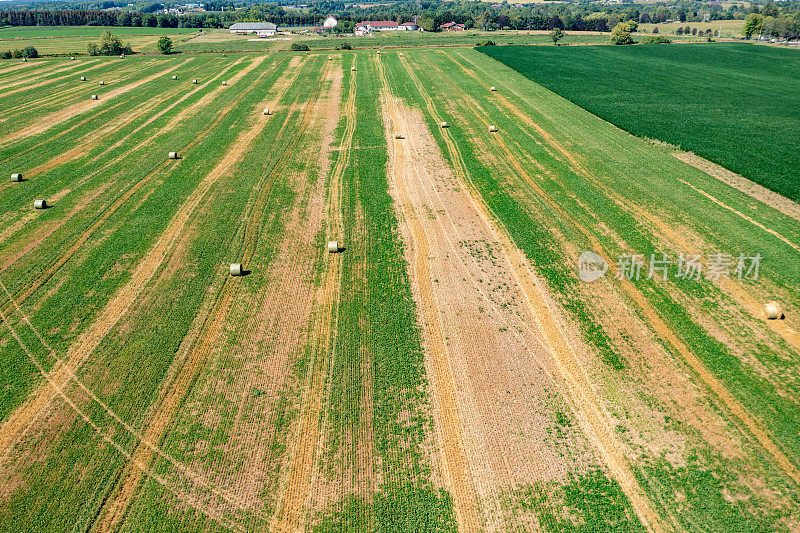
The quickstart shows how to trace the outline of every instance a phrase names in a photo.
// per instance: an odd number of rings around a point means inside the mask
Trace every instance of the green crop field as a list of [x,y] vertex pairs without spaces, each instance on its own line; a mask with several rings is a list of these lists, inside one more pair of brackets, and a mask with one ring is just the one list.
[[[676,158],[670,149],[632,136],[493,58],[465,46],[390,48],[350,51],[151,55],[0,62],[0,496],[0,531],[547,531],[796,531],[800,522],[800,366],[800,306],[800,207],[784,198],[724,182]],[[776,302],[782,318],[767,320],[766,302]]]
[[800,161],[797,157],[797,144],[790,141],[800,126],[800,87],[796,82],[800,74],[800,56],[795,51],[738,44],[721,43],[712,45],[625,47],[583,47],[579,50],[570,49],[482,48],[484,52],[591,112],[636,135],[660,140],[693,152],[795,200],[800,200]]

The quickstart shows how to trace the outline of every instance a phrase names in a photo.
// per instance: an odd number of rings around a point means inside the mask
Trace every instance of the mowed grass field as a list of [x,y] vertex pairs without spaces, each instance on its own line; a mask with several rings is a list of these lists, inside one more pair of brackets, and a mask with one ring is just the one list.
[[484,52],[593,113],[636,135],[660,140],[693,152],[794,200],[800,200],[800,160],[797,156],[798,145],[794,134],[800,127],[800,57],[795,51],[766,47],[754,47],[747,44],[720,43],[711,45],[698,45],[631,47],[584,47],[580,49],[498,48],[482,48]]
[[[37,60],[0,65],[0,172],[23,174],[25,181],[0,183],[0,527],[4,530],[269,531],[794,531],[800,526],[798,398],[800,215],[789,205],[749,196],[607,123],[482,53],[466,49],[145,57]],[[703,276],[698,280],[659,275],[630,279],[616,262],[620,254],[716,255],[762,255],[758,280]],[[608,275],[590,284],[580,281],[576,259],[585,249],[609,262]],[[781,303],[786,319],[766,322],[762,307],[770,299]],[[240,261],[247,275],[230,277],[229,265]],[[341,253],[326,252],[329,240],[341,241]],[[35,199],[47,199],[50,209],[33,210]]]

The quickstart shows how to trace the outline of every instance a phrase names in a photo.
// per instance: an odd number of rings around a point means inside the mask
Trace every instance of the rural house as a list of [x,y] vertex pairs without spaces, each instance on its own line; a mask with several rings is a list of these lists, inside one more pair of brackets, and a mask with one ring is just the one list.
[[277,27],[275,24],[268,22],[261,22],[257,23],[235,23],[229,27],[230,33],[243,35],[255,33],[260,37],[274,36],[277,31]]
[[451,21],[440,26],[440,30],[445,31],[465,31],[465,25],[457,23]]

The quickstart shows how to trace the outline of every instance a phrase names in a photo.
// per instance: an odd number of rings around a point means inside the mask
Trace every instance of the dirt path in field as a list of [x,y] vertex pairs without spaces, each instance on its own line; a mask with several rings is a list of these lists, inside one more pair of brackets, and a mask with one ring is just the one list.
[[[118,529],[132,500],[144,472],[135,466],[139,464],[149,465],[158,454],[146,442],[160,442],[169,424],[180,407],[197,376],[223,332],[231,305],[236,295],[236,286],[225,279],[219,293],[215,296],[216,302],[208,307],[209,313],[196,319],[191,330],[180,347],[173,367],[168,374],[172,376],[167,387],[160,392],[160,400],[147,417],[148,423],[141,442],[137,445],[132,454],[133,459],[121,477],[121,484],[114,496],[106,501],[98,516],[102,516],[93,529],[100,531],[112,531]],[[274,109],[297,77],[301,69],[299,57],[295,57],[273,88],[274,93],[255,107],[256,122],[246,135],[236,141],[245,145],[240,153],[244,153],[269,120],[261,111],[265,104]],[[269,193],[258,196],[257,204],[247,222],[245,233],[259,230],[266,215],[264,210]],[[246,239],[242,258],[243,264],[248,265],[257,242],[256,238]],[[246,500],[237,498],[237,507],[242,508],[249,504]],[[284,148],[285,154],[289,154],[294,143],[290,140]],[[280,168],[280,165],[268,175],[271,183]],[[281,132],[285,130],[291,120],[287,113]],[[267,193],[272,186],[266,186]]]
[[[771,439],[761,423],[756,421],[747,410],[713,374],[709,372],[702,362],[675,334],[631,280],[624,279],[618,283],[628,296],[640,309],[655,332],[662,338],[668,341],[701,379],[709,390],[714,393],[732,414],[740,420],[766,451],[773,456],[781,470],[796,483],[800,484],[800,471],[775,443]],[[604,257],[609,265],[609,274],[616,277],[616,263],[612,261],[602,245],[595,235],[582,225],[545,192],[521,165],[516,156],[500,135],[496,137],[497,145],[502,148],[508,161],[538,196],[583,234],[592,245],[594,251]],[[475,111],[474,99],[459,90],[473,112],[488,125],[483,115]],[[797,246],[751,218],[750,221],[765,230],[774,234],[792,246]],[[593,179],[585,169],[578,167],[582,174],[588,178]],[[725,207],[744,217],[749,217],[722,204]],[[517,107],[504,99],[510,109]],[[713,201],[720,202],[698,188]],[[677,179],[691,187],[695,187],[681,179]],[[437,68],[442,76],[446,75]]]
[[56,364],[48,375],[48,382],[39,386],[23,404],[15,410],[0,428],[0,454],[5,455],[9,449],[48,406],[53,396],[50,389],[53,384],[62,389],[71,378],[77,369],[91,354],[138,298],[154,274],[158,271],[186,224],[219,179],[225,176],[243,154],[262,127],[262,121],[241,134],[215,168],[204,177],[180,207],[156,242],[137,265],[129,281],[116,292],[96,318],[71,348],[63,360]]
[[73,117],[88,111],[110,100],[138,87],[168,74],[183,66],[194,58],[189,58],[179,64],[148,77],[115,89],[104,94],[102,99],[76,103],[62,110],[37,119],[36,123],[27,127],[0,138],[0,146],[4,146],[15,141],[45,132],[51,128]]
[[[502,227],[495,227],[499,222],[493,217],[472,188],[467,168],[459,149],[448,130],[443,130],[443,135],[457,175],[467,191],[469,200],[488,226],[492,228],[496,238],[512,265],[511,271],[518,285],[522,288],[527,306],[544,339],[547,351],[565,383],[576,410],[576,417],[585,434],[595,446],[614,479],[618,482],[640,520],[647,529],[659,531],[668,528],[656,512],[636,479],[626,458],[622,446],[615,437],[608,414],[603,410],[585,371],[565,339],[562,327],[557,319],[558,313],[551,303],[544,283],[535,276],[532,268]],[[400,59],[425,101],[429,112],[437,122],[442,121],[432,100],[423,87],[406,58]],[[497,143],[503,146],[509,161],[517,171],[528,175],[498,136]],[[455,90],[467,99],[465,94],[453,86]]]
[[[296,430],[288,477],[270,529],[275,531],[288,532],[304,531],[306,525],[304,520],[306,512],[311,506],[314,476],[324,441],[321,429],[321,418],[331,362],[335,357],[335,344],[337,324],[336,310],[338,306],[341,274],[341,254],[327,254],[327,263],[321,286],[315,297],[311,344],[313,348],[312,364],[309,381],[301,398],[301,410]],[[347,165],[356,125],[355,107],[356,73],[350,72],[350,90],[344,106],[345,128],[335,164],[330,175],[326,227],[327,240],[341,240],[342,231],[341,192],[343,172]]]

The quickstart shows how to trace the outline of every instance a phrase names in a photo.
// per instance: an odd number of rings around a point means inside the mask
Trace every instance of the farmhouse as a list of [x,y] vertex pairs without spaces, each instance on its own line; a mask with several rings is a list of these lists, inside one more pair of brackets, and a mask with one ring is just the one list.
[[465,25],[453,22],[448,22],[440,26],[440,30],[445,31],[465,31]]
[[255,33],[260,37],[276,35],[277,27],[274,23],[266,22],[262,23],[236,23],[230,26],[229,29],[230,33],[235,34],[239,34],[241,35]]
[[354,30],[356,35],[364,35],[376,31],[396,31],[400,29],[399,24],[393,21],[363,21],[356,24]]

